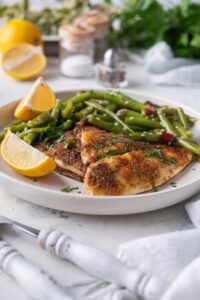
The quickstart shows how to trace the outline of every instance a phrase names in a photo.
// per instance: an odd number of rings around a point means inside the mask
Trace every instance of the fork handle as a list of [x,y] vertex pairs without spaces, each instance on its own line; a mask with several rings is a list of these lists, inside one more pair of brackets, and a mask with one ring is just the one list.
[[52,229],[47,230],[41,230],[38,237],[38,241],[41,247],[53,253],[57,256],[61,258],[66,259],[72,262],[90,274],[104,281],[111,282],[117,284],[126,288],[139,296],[143,296],[148,297],[145,299],[158,299],[161,293],[160,289],[162,285],[153,278],[148,276],[137,269],[128,267],[113,255],[94,247],[80,243],[76,241],[70,237],[59,231]]
[[25,256],[22,255],[8,243],[2,240],[0,243],[0,266],[3,270],[14,278],[22,288],[30,297],[31,299],[42,300],[72,300],[72,298],[66,295],[62,287],[57,284],[53,278],[52,278],[46,273],[37,266],[32,264],[23,257]]

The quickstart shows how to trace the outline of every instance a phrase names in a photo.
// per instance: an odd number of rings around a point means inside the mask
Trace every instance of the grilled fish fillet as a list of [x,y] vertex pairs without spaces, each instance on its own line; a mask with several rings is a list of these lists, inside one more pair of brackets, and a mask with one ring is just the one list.
[[[57,166],[56,171],[61,174],[65,176],[68,176],[80,181],[84,181],[83,180],[86,170],[86,166],[83,164],[80,153],[81,151],[81,143],[79,138],[80,132],[79,128],[73,131],[67,131],[64,135],[64,137],[60,142],[54,143],[50,146],[51,143],[47,142],[43,142],[35,144],[34,146],[39,150],[43,152],[47,155],[53,158]],[[64,142],[69,141],[69,140],[73,142],[72,146],[70,149],[66,149],[66,143]]]
[[108,157],[91,164],[88,168],[84,180],[84,185],[87,194],[94,195],[128,195],[141,193],[150,190],[154,187],[162,185],[184,169],[191,161],[193,156],[190,152],[180,147],[171,147],[163,145],[159,145],[159,148],[166,159],[169,163],[164,162],[158,156],[153,156],[145,157],[146,150],[137,150],[121,155],[117,155],[112,157]]
[[81,135],[81,142],[82,148],[81,153],[81,157],[84,164],[89,164],[97,161],[107,156],[114,154],[124,154],[131,151],[140,149],[141,150],[150,149],[148,148],[153,146],[148,143],[144,142],[137,142],[121,134],[117,134],[111,133],[92,127],[87,126],[82,128]]

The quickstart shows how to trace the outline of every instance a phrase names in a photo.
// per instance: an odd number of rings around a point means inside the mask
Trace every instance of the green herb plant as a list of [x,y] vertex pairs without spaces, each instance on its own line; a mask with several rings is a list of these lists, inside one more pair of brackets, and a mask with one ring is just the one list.
[[108,36],[108,41],[111,46],[121,46],[131,50],[142,49],[146,49],[161,41],[166,41],[171,47],[175,55],[179,57],[183,57],[200,58],[200,4],[194,3],[190,0],[181,0],[180,4],[174,7],[167,9],[161,6],[157,0],[128,0],[123,8],[113,16],[113,21]]
[[29,20],[33,23],[40,29],[42,33],[48,35],[52,34],[56,34],[58,29],[60,25],[69,23],[73,21],[73,19],[80,15],[84,9],[88,4],[89,0],[69,0],[63,1],[63,7],[58,9],[46,7],[40,11],[34,11],[34,12],[30,10],[30,0],[23,0],[19,3],[16,3],[12,5],[4,5],[0,6],[0,18],[7,20],[18,18]]

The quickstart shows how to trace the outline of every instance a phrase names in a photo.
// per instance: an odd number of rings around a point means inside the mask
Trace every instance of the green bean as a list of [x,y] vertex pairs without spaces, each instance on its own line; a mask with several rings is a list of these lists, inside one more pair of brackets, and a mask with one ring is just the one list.
[[135,100],[128,96],[120,92],[110,91],[111,94],[115,94],[123,97],[125,102],[128,102],[130,105],[130,107],[126,107],[140,112],[145,108],[146,105],[142,103],[137,101],[138,100]]
[[177,140],[180,145],[186,149],[194,153],[199,155],[200,153],[200,145],[197,144],[187,139],[180,137],[178,132],[177,131],[169,121],[167,117],[163,114],[162,109],[158,109],[158,115],[163,126],[166,130],[167,132],[171,133],[177,137]]
[[197,144],[189,140],[182,138],[178,137],[180,138],[177,138],[179,144],[185,148],[186,149],[190,151],[195,154],[200,155],[200,145]]
[[69,118],[74,110],[75,106],[74,107],[73,102],[69,102],[63,110],[62,113],[63,118],[67,119],[68,118]]
[[125,118],[125,123],[129,125],[136,125],[144,127],[155,128],[162,128],[162,127],[160,123],[161,122],[159,122],[149,119],[142,117],[132,117],[134,116]]
[[117,106],[116,104],[112,103],[108,102],[110,101],[102,100],[97,100],[93,99],[92,101],[95,103],[102,105],[106,107],[110,110],[114,112],[115,111],[116,111],[118,107]]
[[51,112],[51,117],[56,123],[58,120],[61,112],[62,102],[61,100],[57,99],[55,104]]
[[101,129],[108,130],[106,131],[117,133],[121,133],[123,130],[122,126],[119,124],[115,124],[114,122],[110,122],[100,119],[99,119],[98,115],[93,115],[95,114],[91,115],[87,119],[89,123]]
[[27,130],[23,132],[18,134],[19,137],[22,138],[23,138],[27,135],[31,133],[32,135],[32,133],[35,134],[44,133],[49,129],[48,125],[47,127],[36,128],[32,128]]
[[116,104],[112,103],[108,105],[107,108],[112,111],[115,112],[118,108],[118,106]]
[[189,125],[192,126],[198,121],[198,119],[194,117],[190,117],[189,115],[188,119]]
[[133,140],[139,141],[143,141],[153,143],[159,142],[160,140],[160,134],[157,134],[145,132],[134,132],[128,135],[133,138]]
[[189,126],[187,116],[186,117],[185,113],[183,109],[179,107],[178,109],[177,107],[177,112],[181,122],[184,128],[187,130],[189,129]]
[[1,134],[0,135],[0,144],[1,144],[5,136],[5,133]]
[[[132,117],[141,118],[145,118],[145,120],[148,119],[144,117],[144,115],[138,112],[126,109],[121,109],[117,111],[117,115],[120,119],[125,120],[126,117]],[[150,120],[154,121],[159,121],[159,119],[155,117],[152,119]]]
[[77,120],[80,120],[85,117],[89,114],[93,112],[94,110],[95,109],[91,107],[87,107],[73,114],[72,117],[73,117]]
[[184,127],[183,126],[180,122],[176,121],[174,121],[173,124],[175,128],[179,133],[181,136],[182,137],[187,139],[192,140],[193,137],[191,132]]
[[177,110],[178,109],[167,106],[162,106],[162,110],[166,113],[164,114],[171,115],[177,114]]
[[133,130],[126,124],[120,119],[118,118],[116,114],[106,108],[105,108],[102,106],[92,102],[86,101],[85,103],[89,106],[93,107],[94,108],[103,113],[105,113],[111,117],[118,123],[122,125],[124,129],[125,130],[130,131],[128,132],[133,133]]
[[126,109],[121,109],[119,110],[118,110],[116,114],[120,119],[125,120],[125,118],[127,115],[128,110]]
[[178,136],[178,132],[177,131],[170,122],[163,111],[161,107],[160,109],[157,110],[157,113],[159,118],[162,125],[166,130],[167,132],[172,134],[176,136],[176,137]]
[[40,114],[35,118],[29,121],[28,120],[27,126],[28,124],[28,127],[32,128],[42,125],[46,123],[50,120],[50,113],[48,112],[44,112]]
[[[94,116],[97,120],[101,120],[111,122],[113,122],[113,118],[112,118],[105,114],[100,114],[96,113],[94,114],[93,112],[92,116]],[[146,127],[132,126],[130,126],[130,128],[134,131],[145,131],[143,130],[147,131],[150,129]]]
[[60,129],[65,130],[63,131],[70,129],[73,125],[73,121],[70,119],[69,119],[60,125]]
[[106,114],[99,114],[99,116],[102,120],[109,121],[113,121],[113,118]]
[[138,141],[155,142],[159,142],[160,138],[160,134],[156,134],[144,132],[137,132],[129,133],[119,124],[117,124],[113,122],[109,122],[102,120],[98,119],[95,115],[90,115],[88,118],[88,122],[93,125],[99,128],[106,130],[110,132],[119,133],[123,133],[127,135],[133,139],[134,140]]
[[85,107],[84,103],[78,103],[74,105],[74,109],[78,111],[84,108]]
[[88,100],[94,99],[98,99],[107,100],[121,107],[129,108],[134,110],[141,111],[145,106],[145,105],[136,101],[128,99],[121,95],[116,93],[117,92],[111,92],[95,91],[91,90],[91,91],[84,92],[77,95],[76,95],[68,101],[62,113],[63,118],[68,118],[71,111],[75,103],[84,102]]
[[144,115],[141,114],[137,112],[131,110],[127,110],[127,117],[133,117],[131,116],[135,117],[144,118]]
[[38,136],[38,133],[29,133],[23,137],[23,140],[29,144],[31,144],[35,141]]
[[113,122],[113,118],[112,118],[106,114],[101,114],[97,112],[96,112],[91,115],[95,115],[95,117],[101,120],[108,121],[109,122]]
[[27,126],[27,122],[19,122],[21,123],[16,123],[9,126],[10,131],[14,133],[18,132],[22,132]]

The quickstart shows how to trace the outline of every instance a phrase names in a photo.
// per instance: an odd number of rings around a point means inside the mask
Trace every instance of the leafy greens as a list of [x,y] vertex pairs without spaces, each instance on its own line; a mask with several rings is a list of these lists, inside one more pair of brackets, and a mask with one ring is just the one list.
[[[180,4],[167,10],[160,5],[158,1],[154,0],[128,0],[123,9],[114,15],[112,24],[108,36],[108,41],[111,46],[115,46],[119,45],[127,48],[131,50],[140,49],[146,49],[161,41],[166,41],[171,47],[175,55],[176,56],[183,57],[200,58],[200,4],[194,3],[190,0],[181,0]],[[117,30],[115,24],[119,24]]]

